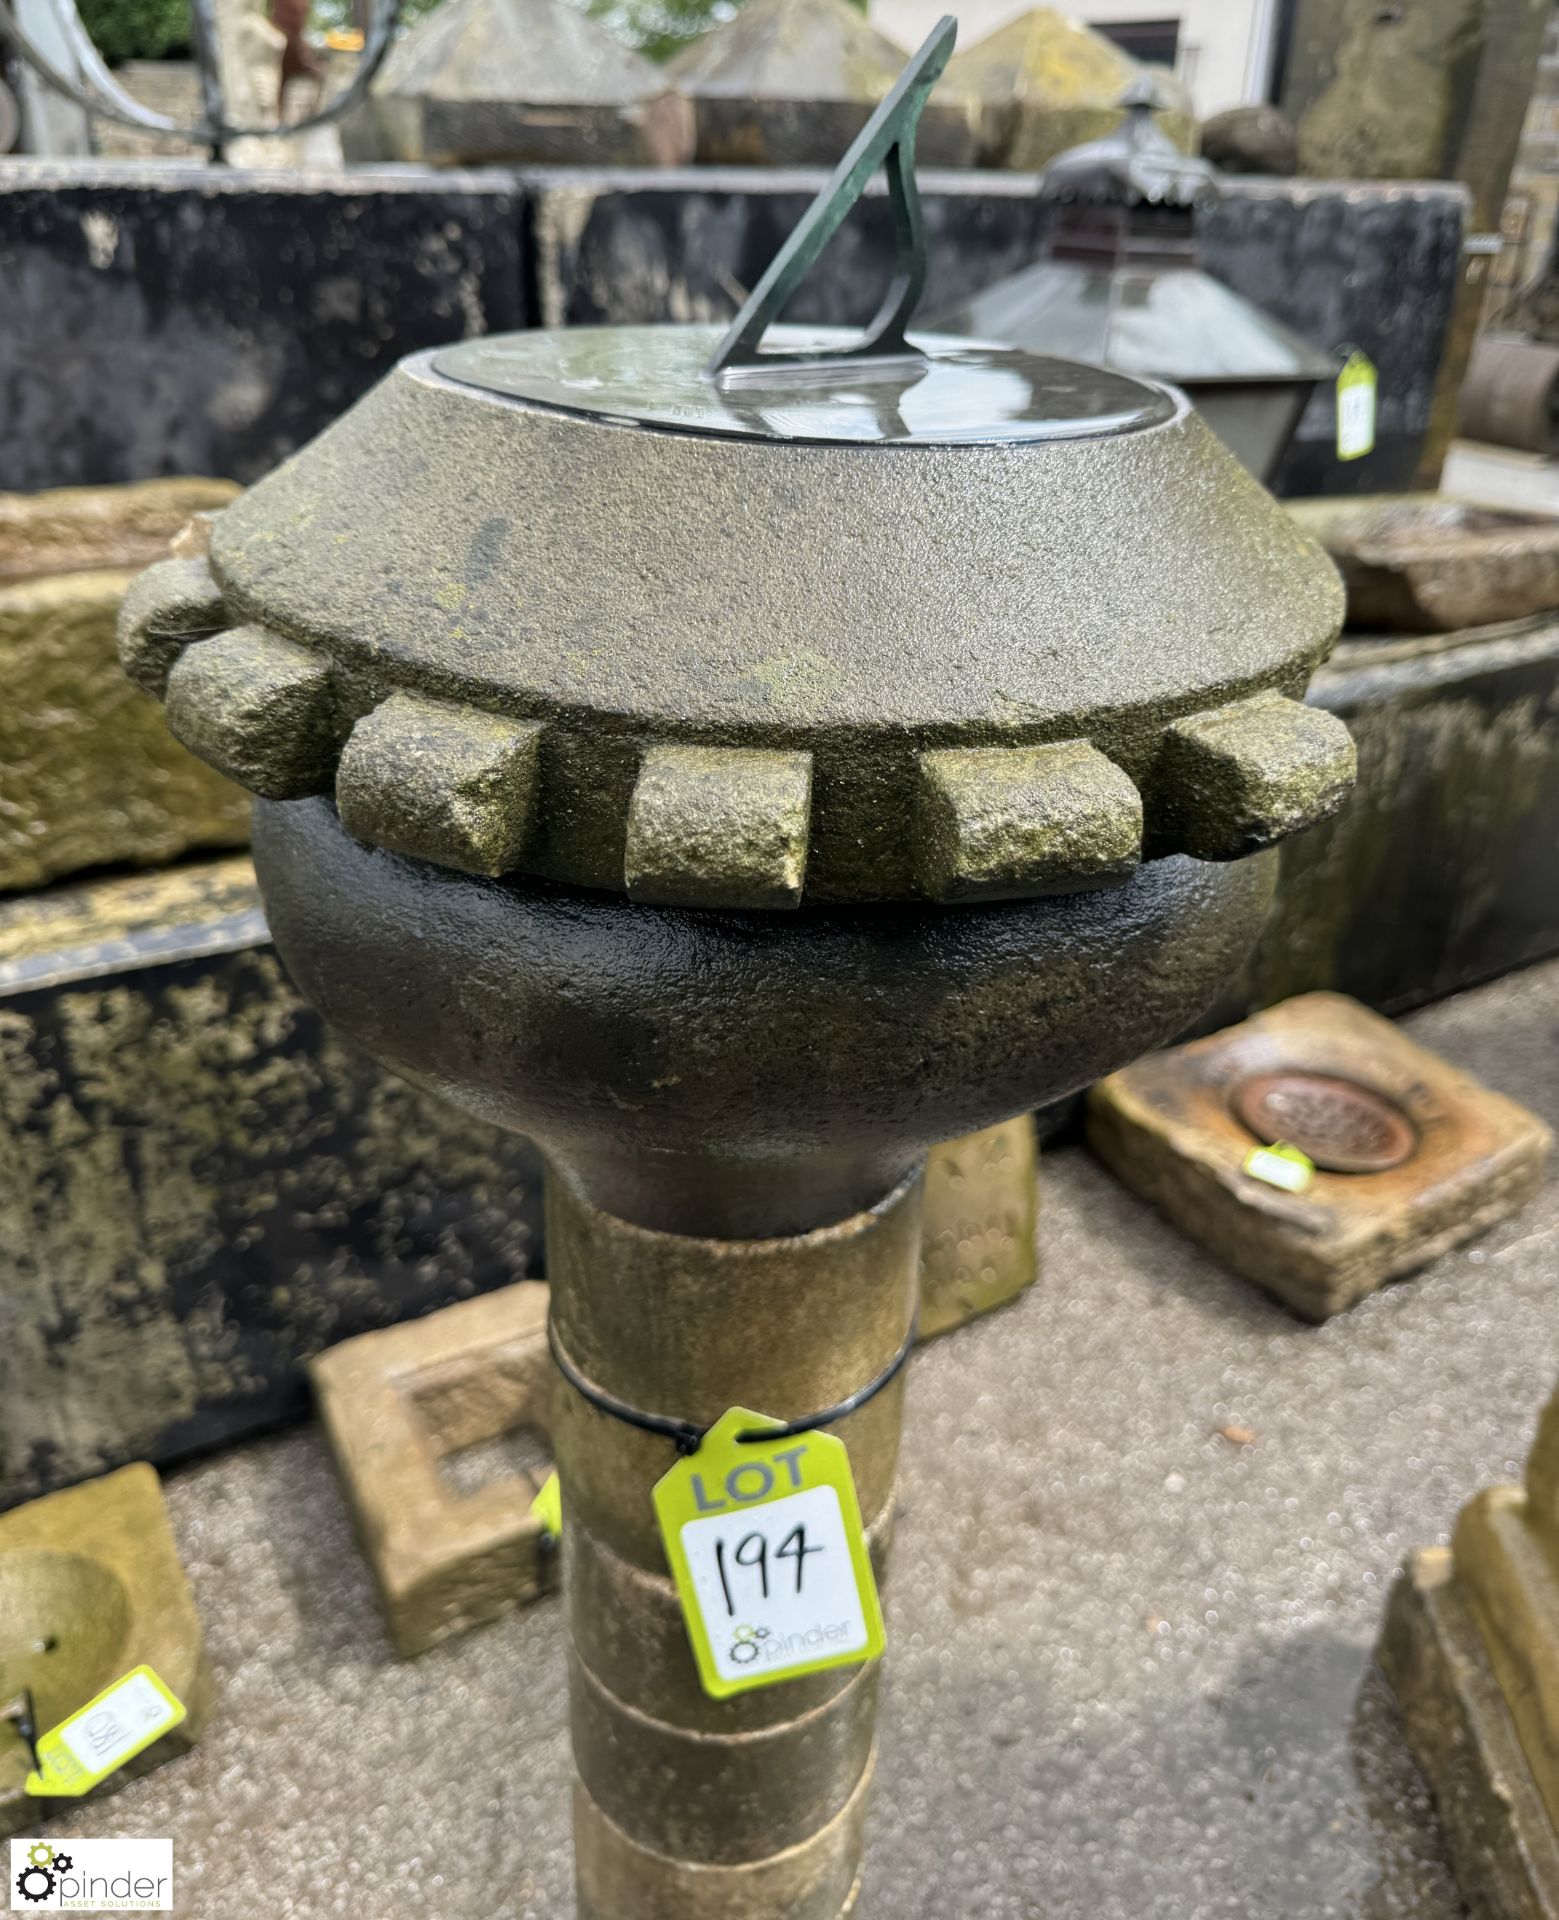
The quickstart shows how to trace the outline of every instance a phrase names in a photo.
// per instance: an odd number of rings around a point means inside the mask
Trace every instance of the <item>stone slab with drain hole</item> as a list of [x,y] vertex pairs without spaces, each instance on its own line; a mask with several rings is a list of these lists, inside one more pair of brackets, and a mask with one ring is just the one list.
[[[1343,995],[1316,993],[1297,997],[1205,1039],[1149,1056],[1102,1081],[1089,1096],[1088,1135],[1092,1148],[1121,1179],[1232,1268],[1252,1279],[1306,1318],[1320,1321],[1481,1232],[1525,1204],[1540,1182],[1553,1136],[1536,1116],[1412,1041],[1399,1028]],[[1245,1170],[1252,1147],[1280,1142],[1303,1150],[1318,1170],[1302,1192],[1279,1191]]]

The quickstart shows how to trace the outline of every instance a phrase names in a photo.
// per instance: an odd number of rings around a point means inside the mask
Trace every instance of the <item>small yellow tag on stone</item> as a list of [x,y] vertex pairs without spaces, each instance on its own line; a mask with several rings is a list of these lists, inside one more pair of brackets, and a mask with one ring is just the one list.
[[886,1643],[882,1614],[846,1447],[835,1437],[819,1432],[755,1440],[738,1437],[780,1428],[780,1422],[736,1407],[707,1433],[697,1453],[675,1465],[653,1489],[657,1518],[704,1690],[715,1699],[879,1657]]
[[1363,352],[1354,349],[1347,359],[1336,380],[1336,450],[1339,461],[1349,461],[1371,453],[1375,448],[1378,377],[1376,367]]
[[1314,1162],[1298,1148],[1280,1142],[1268,1147],[1253,1147],[1244,1160],[1243,1169],[1248,1175],[1269,1185],[1291,1193],[1303,1193],[1312,1184],[1316,1170]]
[[37,1744],[38,1769],[28,1773],[24,1783],[25,1793],[39,1797],[78,1797],[87,1793],[185,1719],[187,1711],[150,1666],[141,1665],[96,1696],[92,1701],[40,1737]]
[[562,1495],[559,1475],[555,1470],[543,1484],[530,1508],[530,1513],[540,1524],[546,1533],[560,1538],[562,1533]]

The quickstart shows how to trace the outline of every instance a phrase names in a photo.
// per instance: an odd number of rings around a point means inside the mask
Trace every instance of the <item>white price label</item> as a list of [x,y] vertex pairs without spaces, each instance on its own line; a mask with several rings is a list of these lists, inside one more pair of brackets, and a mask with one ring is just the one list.
[[117,1766],[182,1717],[144,1673],[137,1671],[109,1690],[84,1713],[60,1728],[60,1739],[79,1764],[89,1772],[100,1774]]
[[825,1484],[750,1510],[690,1521],[682,1527],[682,1544],[716,1670],[726,1682],[750,1680],[761,1674],[776,1678],[834,1656],[865,1652],[870,1636],[836,1489]]

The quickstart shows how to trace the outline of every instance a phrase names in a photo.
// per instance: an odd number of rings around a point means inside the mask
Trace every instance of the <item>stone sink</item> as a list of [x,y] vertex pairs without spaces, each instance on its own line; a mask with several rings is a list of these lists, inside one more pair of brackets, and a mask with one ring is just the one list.
[[[212,1690],[199,1619],[175,1545],[157,1475],[150,1466],[139,1464],[0,1514],[0,1703],[9,1704],[31,1689],[39,1733],[46,1732],[138,1665],[149,1664],[187,1708],[187,1719],[94,1790],[102,1796],[194,1746],[209,1714]],[[28,1797],[22,1787],[31,1764],[27,1747],[12,1722],[0,1720],[0,1835],[37,1830],[49,1811],[77,1803]]]
[[1421,492],[1350,497],[1328,497],[1285,503],[1306,532],[1325,548],[1343,576],[1348,596],[1347,626],[1352,629],[1440,633],[1521,619],[1559,607],[1559,515],[1487,506],[1441,494]]

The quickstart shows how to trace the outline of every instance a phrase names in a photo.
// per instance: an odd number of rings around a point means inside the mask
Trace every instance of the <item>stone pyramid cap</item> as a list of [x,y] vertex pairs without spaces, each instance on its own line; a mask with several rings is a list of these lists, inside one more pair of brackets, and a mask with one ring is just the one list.
[[[1146,75],[1142,67],[1102,34],[1048,7],[1033,8],[951,59],[938,94],[983,103],[992,119],[987,135],[986,163],[1035,170],[1080,141],[1104,137],[1120,123],[1122,96]],[[1157,123],[1176,146],[1189,150],[1194,144],[1195,122],[1185,88],[1171,73],[1156,73],[1150,76],[1158,91]]]
[[905,52],[875,29],[845,0],[747,0],[728,23],[719,26],[673,58],[664,71],[686,92],[694,96],[875,103],[891,89],[905,63]]
[[[664,71],[690,100],[697,115],[697,160],[706,165],[832,166],[898,79],[906,55],[843,0],[746,0],[735,17],[677,54]],[[975,108],[936,91],[921,119],[917,152],[920,166],[967,167],[979,159]]]
[[391,159],[429,164],[679,165],[692,155],[692,110],[657,67],[564,0],[446,0],[394,49],[367,102],[342,130],[349,159]]
[[640,102],[669,91],[665,73],[565,0],[447,0],[419,23],[393,51],[375,88],[375,94],[420,99],[606,105]]

